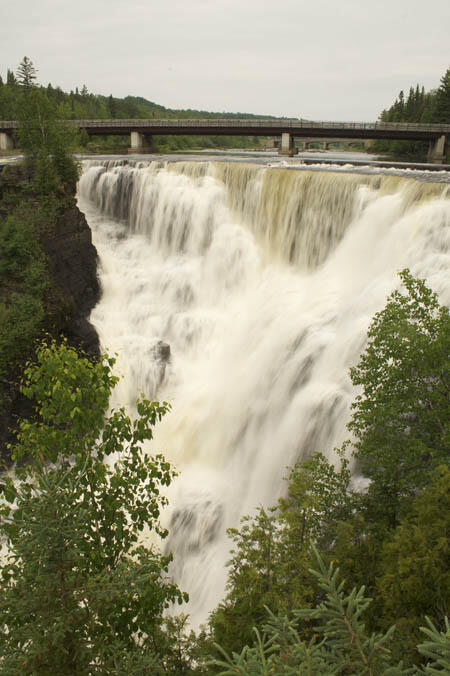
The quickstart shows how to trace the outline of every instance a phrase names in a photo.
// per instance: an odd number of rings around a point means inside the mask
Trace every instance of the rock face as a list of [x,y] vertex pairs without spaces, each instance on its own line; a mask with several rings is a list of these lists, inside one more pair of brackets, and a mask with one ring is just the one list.
[[99,338],[94,328],[88,320],[89,313],[98,301],[100,296],[100,289],[97,273],[97,251],[92,243],[91,232],[85,218],[75,204],[58,215],[55,227],[50,235],[46,235],[41,239],[44,250],[48,257],[49,271],[55,287],[61,294],[65,311],[65,325],[61,327],[69,342],[96,356],[99,356]]
[[[90,312],[100,298],[100,289],[97,273],[97,252],[92,242],[91,232],[84,216],[77,208],[74,195],[68,195],[48,230],[40,234],[39,239],[46,258],[50,288],[44,304],[46,315],[43,328],[54,336],[65,335],[69,342],[94,357],[99,356],[99,338],[94,328],[88,321]],[[31,403],[20,394],[18,384],[23,364],[17,363],[7,375],[0,380],[0,457],[8,461],[7,442],[13,440],[10,431],[18,417],[28,417],[32,414]],[[28,206],[40,208],[39,196],[33,194],[30,171],[21,165],[7,165],[0,168],[0,222],[25,201]],[[0,282],[0,298],[8,299],[8,289],[2,289]],[[33,349],[30,344],[30,356]]]

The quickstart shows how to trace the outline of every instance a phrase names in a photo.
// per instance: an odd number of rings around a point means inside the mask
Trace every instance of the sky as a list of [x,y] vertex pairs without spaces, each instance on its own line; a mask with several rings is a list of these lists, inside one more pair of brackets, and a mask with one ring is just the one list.
[[383,109],[390,106],[400,91],[418,83],[428,89],[438,87],[441,77],[450,65],[450,0],[210,0],[20,0],[0,0],[0,73],[5,79],[7,67],[15,71],[26,54],[38,69],[38,81],[70,91],[85,84],[90,92],[121,97],[128,95],[140,96],[170,108],[191,108],[222,112],[244,112],[337,121],[374,121]]

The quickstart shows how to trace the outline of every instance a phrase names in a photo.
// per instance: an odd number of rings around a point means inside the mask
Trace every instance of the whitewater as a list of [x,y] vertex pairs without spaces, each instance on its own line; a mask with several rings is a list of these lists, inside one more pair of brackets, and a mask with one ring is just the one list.
[[180,473],[168,492],[170,506],[163,516],[171,534],[164,545],[173,553],[172,576],[191,597],[187,610],[197,627],[224,596],[229,545],[225,529],[238,526],[240,518],[260,505],[273,505],[284,490],[287,467],[319,450],[334,462],[336,450],[348,436],[346,428],[355,391],[348,374],[364,348],[371,317],[384,306],[387,297],[399,284],[398,272],[408,266],[413,274],[426,279],[444,303],[450,305],[450,174],[440,174],[439,180],[398,176],[394,173],[321,171],[308,168],[289,169],[226,161],[160,161],[86,160],[79,184],[79,205],[86,215],[98,252],[102,298],[90,316],[105,351],[117,355],[117,373],[122,377],[113,395],[112,407],[124,405],[132,412],[138,394],[172,403],[172,410],[156,431],[153,450],[163,452]]

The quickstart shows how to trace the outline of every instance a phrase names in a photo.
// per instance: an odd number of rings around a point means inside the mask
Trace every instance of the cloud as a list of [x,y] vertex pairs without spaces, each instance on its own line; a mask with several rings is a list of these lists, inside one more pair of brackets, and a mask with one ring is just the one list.
[[38,65],[40,81],[70,89],[85,83],[92,92],[121,96],[129,94],[141,95],[166,106],[218,110],[311,116],[317,119],[375,119],[382,108],[390,105],[398,91],[418,82],[429,88],[438,85],[440,77],[448,66],[448,27],[450,23],[450,3],[446,0],[431,0],[427,3],[417,0],[379,0],[375,3],[364,3],[359,0],[276,0],[191,0],[187,2],[180,0],[79,0],[72,4],[57,0],[33,0],[24,8],[23,3],[8,3],[8,14],[0,18],[0,69],[15,68],[26,53]]

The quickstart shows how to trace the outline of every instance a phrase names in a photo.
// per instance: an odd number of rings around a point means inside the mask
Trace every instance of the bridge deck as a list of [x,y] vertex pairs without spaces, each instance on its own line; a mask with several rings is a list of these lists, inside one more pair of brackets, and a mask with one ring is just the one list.
[[[126,135],[133,131],[137,131],[143,134],[153,135],[232,135],[273,136],[287,133],[297,137],[324,138],[393,139],[432,140],[444,135],[450,135],[450,125],[411,123],[387,123],[377,122],[373,123],[355,122],[315,122],[300,120],[218,119],[184,119],[152,120],[134,119],[128,120],[111,119],[107,120],[70,120],[69,123],[85,131],[90,135]],[[0,121],[0,132],[12,133],[20,125],[17,121]]]

